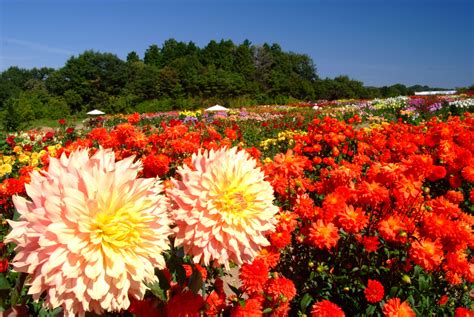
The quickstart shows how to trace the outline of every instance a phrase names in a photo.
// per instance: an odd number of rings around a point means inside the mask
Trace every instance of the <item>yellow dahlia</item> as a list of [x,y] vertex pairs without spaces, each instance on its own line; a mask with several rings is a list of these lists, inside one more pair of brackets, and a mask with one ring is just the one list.
[[216,264],[223,264],[228,270],[230,261],[239,265],[251,262],[263,246],[268,246],[270,242],[266,239],[265,234],[275,229],[275,215],[279,209],[273,203],[274,198],[273,189],[269,183],[264,180],[264,174],[257,166],[257,162],[244,151],[237,151],[237,148],[225,149],[194,154],[191,160],[193,167],[184,166],[177,170],[181,180],[173,180],[174,188],[168,191],[169,195],[174,203],[173,217],[175,222],[176,244],[184,247],[185,252],[193,256],[196,263],[203,262],[206,266],[212,261]]
[[169,248],[168,236],[172,233],[167,212],[169,204],[167,198],[161,194],[162,186],[154,179],[136,179],[142,164],[132,157],[116,162],[113,151],[100,149],[90,159],[87,150],[74,151],[68,158],[64,155],[59,159],[51,158],[48,170],[42,173],[32,172],[31,183],[25,187],[31,202],[20,196],[14,197],[14,204],[21,216],[17,222],[9,221],[13,229],[6,240],[17,244],[13,265],[16,271],[29,273],[29,292],[36,301],[45,294],[45,305],[50,308],[62,306],[66,316],[85,315],[86,310],[97,313],[127,309],[130,304],[129,296],[142,300],[147,288],[146,283],[155,282],[154,267],[162,268],[166,265],[161,252]]

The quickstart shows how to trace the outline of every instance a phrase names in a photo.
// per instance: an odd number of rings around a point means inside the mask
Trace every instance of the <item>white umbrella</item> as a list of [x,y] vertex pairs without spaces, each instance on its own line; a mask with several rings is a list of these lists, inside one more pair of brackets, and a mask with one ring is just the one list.
[[105,113],[99,110],[95,109],[93,110],[88,112],[87,114],[90,115],[104,115]]
[[230,110],[220,105],[216,105],[214,106],[213,106],[209,108],[205,109],[205,111],[226,111]]

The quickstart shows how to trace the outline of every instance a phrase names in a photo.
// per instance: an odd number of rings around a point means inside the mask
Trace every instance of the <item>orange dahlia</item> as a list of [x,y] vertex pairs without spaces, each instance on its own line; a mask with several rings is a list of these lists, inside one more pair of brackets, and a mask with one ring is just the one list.
[[344,209],[338,213],[338,221],[341,226],[346,232],[351,233],[358,233],[366,226],[368,222],[368,218],[365,214],[363,210],[360,208],[353,209],[355,208],[351,205],[346,205]]
[[451,202],[455,204],[457,204],[461,203],[464,199],[464,194],[460,191],[448,190],[445,196]]
[[433,241],[427,238],[421,241],[416,241],[411,245],[409,253],[410,258],[415,264],[419,265],[423,268],[428,271],[432,271],[438,267],[441,263],[443,259],[443,255],[442,246],[437,240]]
[[156,282],[154,267],[162,268],[166,265],[161,252],[169,248],[168,237],[172,233],[167,213],[169,200],[161,194],[163,187],[154,179],[136,179],[142,164],[132,157],[116,162],[113,151],[100,149],[89,159],[88,150],[81,150],[71,153],[69,157],[62,155],[60,159],[51,158],[48,170],[40,173],[35,171],[31,175],[31,183],[25,187],[32,202],[18,196],[14,196],[14,204],[20,215],[19,221],[9,221],[13,229],[5,241],[17,243],[13,265],[16,271],[29,273],[29,292],[36,301],[44,297],[45,305],[50,308],[62,306],[65,316],[84,315],[88,310],[97,313],[127,309],[131,303],[129,298],[142,299],[147,289],[146,283]]
[[314,304],[312,308],[311,315],[313,317],[345,317],[345,314],[343,310],[337,305],[328,300],[324,300]]
[[270,247],[263,248],[257,256],[256,259],[262,259],[269,268],[274,268],[278,263],[280,259],[280,252],[274,247],[270,246]]
[[296,295],[296,289],[293,281],[284,277],[276,277],[268,280],[265,286],[265,292],[268,296],[274,303],[283,302],[283,303],[290,302]]
[[286,177],[297,177],[303,174],[305,168],[309,163],[308,159],[304,156],[294,155],[292,150],[288,150],[285,154],[281,153],[277,154],[274,158],[273,166],[276,172],[280,173]]
[[402,220],[400,216],[396,215],[390,215],[385,219],[379,222],[378,227],[379,232],[381,237],[386,240],[390,241],[394,241],[403,242],[406,240],[405,234],[407,230],[407,226]]
[[387,301],[383,307],[383,311],[384,317],[416,317],[416,316],[415,312],[414,312],[406,301],[401,303],[400,299],[398,298],[392,298]]
[[262,308],[262,304],[260,300],[255,298],[251,298],[246,300],[243,304],[237,304],[231,311],[230,316],[233,317],[259,317],[263,316]]
[[161,154],[156,155],[154,154],[150,154],[143,158],[143,173],[145,177],[157,177],[157,176],[161,177],[165,175],[169,171],[169,167],[171,160],[167,155]]
[[269,317],[285,317],[289,316],[289,314],[291,307],[289,302],[284,302],[286,303],[282,303],[273,308],[274,309],[270,312]]
[[370,183],[363,181],[358,186],[357,194],[357,198],[358,202],[369,205],[374,206],[389,201],[389,192],[387,188],[381,184],[374,181]]
[[272,246],[277,248],[280,249],[284,248],[291,243],[291,233],[287,231],[277,231],[275,232],[270,234],[269,237]]
[[130,124],[134,125],[140,122],[140,114],[136,112],[134,114],[128,115],[127,120]]
[[224,149],[207,151],[192,156],[192,169],[187,166],[180,167],[177,172],[182,180],[173,179],[174,187],[167,192],[174,202],[173,218],[176,224],[176,244],[183,246],[186,253],[193,255],[195,264],[201,262],[207,265],[212,261],[218,264],[222,264],[229,270],[231,261],[239,265],[251,262],[258,253],[262,247],[270,245],[265,235],[275,229],[276,220],[274,216],[279,210],[277,206],[273,205],[274,196],[272,186],[264,180],[265,174],[257,167],[257,162],[244,151],[239,151],[235,148],[229,149]]
[[464,167],[461,173],[462,177],[469,182],[474,183],[474,166],[470,165]]
[[275,217],[278,221],[277,228],[278,231],[286,231],[291,233],[291,232],[295,230],[298,224],[298,220],[297,222],[298,217],[295,213],[287,211],[283,212],[281,212]]
[[319,248],[323,249],[325,248],[329,250],[330,249],[336,246],[340,237],[338,228],[332,223],[325,224],[322,220],[318,220],[317,222],[313,223],[309,230],[309,241],[313,244]]
[[[298,216],[299,216],[303,219],[312,219],[315,215],[315,210],[314,201],[307,193],[300,195],[297,196],[296,203],[294,204],[293,211],[294,211],[293,215],[297,217]],[[295,224],[294,222],[295,226],[296,228],[296,223]],[[296,218],[295,221],[296,222]]]
[[242,282],[242,286],[244,290],[250,294],[255,293],[259,293],[263,291],[263,287],[265,283],[269,277],[269,270],[264,260],[257,258],[250,264],[244,263],[240,269],[240,273],[239,277]]
[[226,294],[222,291],[213,290],[207,297],[206,300],[206,309],[204,315],[207,316],[218,316],[225,310],[226,306]]

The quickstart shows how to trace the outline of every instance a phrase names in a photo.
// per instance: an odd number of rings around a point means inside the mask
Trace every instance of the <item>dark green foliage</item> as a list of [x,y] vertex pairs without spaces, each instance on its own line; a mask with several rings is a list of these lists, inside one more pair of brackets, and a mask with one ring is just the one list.
[[158,67],[160,63],[160,57],[161,55],[159,47],[156,45],[151,45],[146,51],[144,57],[144,62],[145,64]]
[[296,101],[313,101],[322,99],[361,98],[367,99],[412,94],[416,91],[431,89],[420,85],[409,87],[399,84],[381,88],[364,87],[363,83],[345,76],[339,76],[334,79],[318,79],[316,67],[309,55],[283,51],[279,44],[252,45],[249,39],[238,45],[230,40],[211,41],[201,49],[192,42],[187,43],[168,38],[161,47],[153,43],[145,52],[143,59],[134,51],[129,52],[125,62],[113,54],[89,50],[77,56],[71,57],[62,68],[56,70],[49,68],[34,68],[30,70],[11,67],[0,74],[0,110],[4,115],[4,126],[11,129],[18,128],[27,120],[43,118],[56,118],[97,108],[109,113],[143,111],[157,111],[187,109],[218,103],[229,106],[246,106],[254,104],[286,103]]
[[[102,53],[91,51],[87,51],[77,57],[72,57],[67,61],[65,66],[55,73],[53,85],[51,88],[51,92],[62,96],[66,90],[74,90],[82,99],[87,108],[92,108],[97,105],[106,103],[110,96],[117,96],[126,84],[127,64],[116,56],[109,53]],[[81,109],[71,109],[78,112]]]
[[140,60],[139,55],[134,51],[130,52],[127,56],[127,63],[132,63],[139,62]]

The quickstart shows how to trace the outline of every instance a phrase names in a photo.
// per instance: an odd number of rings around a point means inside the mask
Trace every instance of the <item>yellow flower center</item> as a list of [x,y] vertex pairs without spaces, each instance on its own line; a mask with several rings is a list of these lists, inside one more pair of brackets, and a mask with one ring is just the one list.
[[128,248],[138,244],[140,240],[140,231],[138,230],[141,226],[140,216],[135,212],[122,211],[112,212],[106,211],[97,214],[93,223],[94,231],[104,244],[112,248]]
[[239,191],[229,191],[225,193],[214,202],[216,208],[222,212],[234,214],[239,214],[243,211],[246,210],[249,204],[248,200],[245,195],[245,194]]
[[434,243],[431,243],[427,241],[425,241],[421,244],[424,249],[426,253],[433,255],[435,254],[436,250]]

